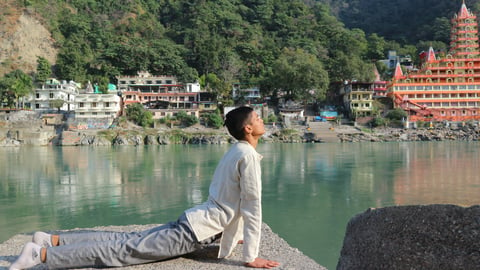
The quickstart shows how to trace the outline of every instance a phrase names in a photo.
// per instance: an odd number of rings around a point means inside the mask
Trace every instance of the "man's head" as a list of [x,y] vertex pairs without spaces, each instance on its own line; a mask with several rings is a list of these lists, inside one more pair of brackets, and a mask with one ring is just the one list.
[[265,132],[263,122],[252,108],[243,106],[244,107],[239,107],[227,113],[225,120],[225,125],[232,136],[238,140],[244,140],[247,134],[251,134],[256,136],[261,135]]

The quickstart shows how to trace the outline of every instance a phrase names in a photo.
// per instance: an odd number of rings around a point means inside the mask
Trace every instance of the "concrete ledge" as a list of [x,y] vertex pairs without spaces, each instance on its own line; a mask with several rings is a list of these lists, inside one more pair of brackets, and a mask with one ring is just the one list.
[[[227,259],[217,259],[218,245],[212,245],[207,248],[181,257],[165,261],[148,264],[124,267],[120,269],[153,269],[176,270],[197,270],[206,269],[210,270],[247,269],[241,261],[242,251],[240,244],[236,247],[231,257]],[[281,266],[274,269],[302,269],[327,269],[305,255],[297,249],[289,246],[287,242],[274,233],[265,223],[262,228],[262,240],[260,250],[260,257],[277,261],[281,263]],[[8,269],[8,267],[17,257],[26,242],[31,241],[32,233],[28,234],[23,234],[14,236],[0,245],[0,269]],[[143,230],[156,225],[132,225],[130,226],[118,226],[98,227],[86,229],[76,229],[70,231],[100,230],[119,231],[136,231]],[[47,269],[46,265],[41,265],[31,269]]]

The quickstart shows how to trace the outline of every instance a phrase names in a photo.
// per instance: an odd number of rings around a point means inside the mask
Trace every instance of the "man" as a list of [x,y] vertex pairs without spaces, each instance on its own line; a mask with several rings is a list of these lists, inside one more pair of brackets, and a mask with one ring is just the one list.
[[74,233],[58,235],[52,235],[37,231],[32,238],[33,242],[26,244],[18,259],[10,266],[10,270],[28,268],[44,262],[51,268],[63,268],[101,266],[111,266],[115,267],[159,261],[192,252],[220,238],[219,259],[230,255],[237,243],[243,242],[243,258],[246,266],[256,268],[273,268],[279,265],[279,262],[258,258],[262,220],[261,199],[261,178],[260,161],[262,157],[255,150],[259,139],[265,132],[263,121],[250,107],[239,107],[226,114],[225,124],[230,134],[238,140],[223,157],[216,168],[210,188],[208,200],[203,204],[187,210],[175,221],[146,231],[129,233],[115,232]]

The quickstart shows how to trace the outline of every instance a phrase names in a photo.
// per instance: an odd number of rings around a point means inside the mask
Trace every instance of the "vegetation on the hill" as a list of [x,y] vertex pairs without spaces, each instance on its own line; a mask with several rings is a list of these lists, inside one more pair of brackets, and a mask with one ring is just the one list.
[[[326,5],[319,3],[308,5],[299,0],[284,1],[228,0],[211,1],[195,0],[190,1],[150,0],[115,1],[111,0],[68,0],[61,1],[30,0],[17,2],[31,12],[39,14],[44,18],[60,49],[56,63],[52,63],[56,77],[68,80],[97,83],[103,90],[107,89],[108,82],[114,82],[117,75],[136,75],[137,71],[147,70],[154,74],[177,75],[182,82],[196,81],[201,76],[218,78],[212,91],[219,91],[219,98],[226,98],[225,92],[233,82],[247,82],[261,85],[261,91],[274,94],[280,91],[285,91],[295,97],[305,99],[323,97],[330,82],[341,81],[347,79],[368,80],[372,79],[371,55],[384,50],[378,43],[379,37],[370,38],[360,29],[347,30],[341,22],[334,17]],[[280,72],[288,72],[289,78],[284,77],[279,81],[279,75],[288,75]]]
[[[377,34],[387,40],[395,42],[387,45],[388,48],[393,45],[392,49],[399,45],[412,45],[416,47],[411,56],[415,58],[418,55],[413,53],[425,50],[431,45],[438,51],[445,51],[450,41],[450,21],[454,14],[459,12],[463,0],[422,0],[424,1],[413,0],[318,0],[321,2],[330,5],[333,13],[349,28],[360,28],[368,35],[373,34]],[[480,2],[476,0],[465,0],[467,7],[477,14],[480,10]]]
[[[460,0],[393,1],[379,0],[293,0],[289,1],[231,0],[206,1],[202,0],[177,1],[167,0],[133,0],[129,1],[99,0],[24,0],[16,2],[17,7],[37,16],[47,25],[59,49],[56,63],[49,63],[43,58],[37,58],[37,71],[32,77],[34,82],[41,82],[50,76],[82,83],[89,81],[98,85],[101,91],[107,91],[109,81],[115,83],[117,75],[135,75],[139,71],[148,71],[154,74],[175,75],[183,82],[199,81],[205,89],[215,93],[218,101],[225,105],[231,105],[231,85],[235,82],[259,85],[263,94],[274,95],[281,92],[301,101],[322,100],[331,82],[340,82],[346,80],[370,81],[373,77],[372,63],[385,57],[388,50],[396,50],[399,55],[411,55],[415,61],[419,52],[433,45],[436,50],[446,50],[449,38],[450,19],[462,4]],[[6,96],[12,93],[12,74],[7,74],[0,82],[0,100],[4,106],[24,93],[17,88],[18,96],[11,98]],[[475,11],[480,10],[480,1],[466,0],[468,7]],[[381,74],[388,74],[384,66],[376,65]]]

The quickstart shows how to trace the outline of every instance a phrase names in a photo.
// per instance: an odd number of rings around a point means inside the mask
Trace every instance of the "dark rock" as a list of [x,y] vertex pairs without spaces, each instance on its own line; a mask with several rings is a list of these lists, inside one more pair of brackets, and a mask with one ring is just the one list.
[[480,206],[473,206],[468,208],[452,205],[427,205],[425,206],[405,206],[391,207],[369,210],[352,218],[348,224],[340,258],[336,270],[353,269],[480,269]]

